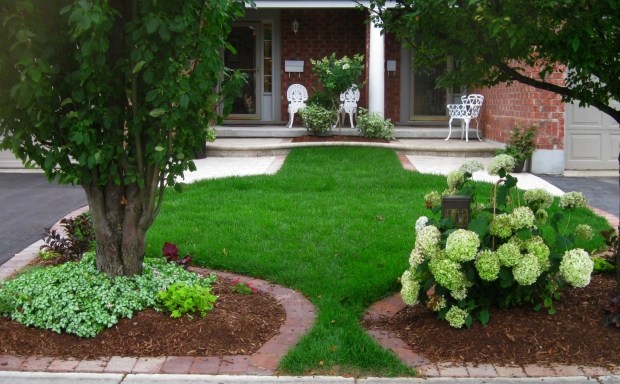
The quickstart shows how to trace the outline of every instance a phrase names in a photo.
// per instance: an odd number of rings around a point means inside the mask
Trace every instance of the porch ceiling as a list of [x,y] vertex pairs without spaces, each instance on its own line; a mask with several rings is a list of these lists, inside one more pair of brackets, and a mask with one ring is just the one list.
[[[371,1],[365,0],[361,0],[357,2],[353,0],[328,0],[330,1],[322,0],[255,0],[256,8],[261,9],[277,8],[280,9],[285,8],[289,9],[294,8],[355,8],[361,5],[369,7]],[[394,1],[388,1],[386,5],[389,8],[393,6]]]

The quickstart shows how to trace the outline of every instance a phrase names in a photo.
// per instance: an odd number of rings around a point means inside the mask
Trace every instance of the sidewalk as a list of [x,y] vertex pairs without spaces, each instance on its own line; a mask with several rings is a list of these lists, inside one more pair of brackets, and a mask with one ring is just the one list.
[[[523,367],[507,367],[460,365],[441,363],[422,371],[428,378],[358,378],[322,376],[312,377],[263,376],[275,374],[272,369],[256,375],[202,374],[190,374],[195,359],[185,368],[181,369],[186,374],[175,374],[172,369],[163,374],[166,361],[176,366],[183,358],[173,356],[154,359],[159,362],[147,370],[135,371],[139,359],[114,357],[92,362],[68,361],[64,367],[59,363],[58,372],[50,372],[53,359],[42,357],[30,357],[31,369],[23,370],[25,362],[10,356],[0,356],[0,384],[29,383],[111,383],[122,384],[146,383],[335,383],[385,384],[396,383],[532,383],[548,382],[557,383],[620,383],[620,371],[612,371],[601,368],[564,366],[546,369],[537,366]],[[184,183],[219,177],[275,174],[285,160],[285,154],[258,156],[258,152],[250,156],[212,157],[196,161],[197,171],[185,175]],[[489,157],[455,157],[401,154],[399,157],[406,169],[415,169],[421,172],[445,174],[459,167],[464,161],[476,159],[484,163],[489,161]],[[258,139],[224,143],[218,140],[212,145],[221,148],[225,146],[248,147],[263,149],[286,149],[280,139]],[[556,195],[563,194],[561,190],[537,176],[529,174],[519,174],[519,188],[543,188]],[[6,265],[0,266],[0,277],[10,269],[15,270],[36,256],[37,246],[32,245]],[[377,313],[388,313],[398,307],[399,303],[388,297],[387,302],[381,302],[374,305],[368,310]],[[384,347],[392,349],[397,354],[403,353],[403,346],[387,335],[375,335]],[[492,177],[484,172],[478,172],[473,176],[477,180],[493,181]],[[308,316],[290,320],[307,321]],[[81,362],[82,372],[75,371]],[[443,147],[449,152],[455,149]],[[413,352],[409,350],[410,357]]]

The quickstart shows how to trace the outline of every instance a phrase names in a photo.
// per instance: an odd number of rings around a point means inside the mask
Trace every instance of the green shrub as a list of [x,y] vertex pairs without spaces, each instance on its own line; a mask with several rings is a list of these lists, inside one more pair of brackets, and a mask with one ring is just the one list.
[[612,273],[616,271],[616,266],[605,259],[605,258],[598,256],[597,257],[593,257],[592,259],[594,263],[594,269],[593,273],[596,274],[603,274]]
[[[87,212],[74,217],[61,219],[60,224],[64,230],[64,235],[55,230],[48,229],[45,234],[43,239],[46,243],[41,246],[39,256],[46,260],[52,260],[58,263],[69,261],[75,261],[80,259],[84,253],[90,250],[94,250],[95,244],[95,234],[91,215]],[[57,255],[57,257],[44,258],[53,255]]]
[[165,290],[159,292],[157,296],[160,301],[167,310],[171,312],[171,317],[178,318],[187,313],[199,312],[202,317],[206,316],[206,313],[212,309],[217,297],[211,293],[211,288],[199,285],[188,285],[184,283],[176,283],[171,285]]
[[317,105],[329,110],[334,109],[333,102],[332,98],[326,91],[321,89],[322,90],[316,90],[312,92],[307,101],[307,105]]
[[360,108],[357,120],[357,129],[359,129],[364,137],[373,138],[379,138],[389,140],[394,139],[394,126],[389,119],[387,120],[378,114],[373,112],[369,112],[365,108]]
[[117,323],[119,318],[126,317],[131,318],[134,312],[147,308],[162,309],[157,293],[176,283],[204,286],[214,281],[214,276],[204,279],[199,276],[163,259],[146,259],[144,263],[144,274],[135,276],[110,278],[96,270],[94,252],[89,252],[78,262],[70,262],[51,267],[32,270],[0,284],[0,295],[4,302],[0,307],[1,314],[25,325],[61,332],[71,333],[83,337],[93,337],[102,330]]
[[345,56],[337,60],[335,53],[319,60],[310,60],[312,65],[312,71],[318,78],[319,82],[322,86],[326,95],[323,99],[330,102],[332,106],[320,104],[326,108],[336,110],[340,102],[340,94],[349,89],[352,85],[356,84],[360,85],[358,81],[363,72],[364,66],[364,56],[360,54],[356,54],[351,58]]
[[[523,194],[516,189],[517,179],[506,172],[515,164],[509,156],[501,155],[491,161],[489,172],[500,176],[488,206],[473,201],[475,186],[469,184],[472,173],[482,168],[480,162],[470,162],[447,176],[448,186],[444,194],[466,194],[472,197],[471,220],[466,228],[456,228],[453,218],[430,218],[423,216],[417,220],[415,246],[409,258],[410,267],[401,277],[401,295],[406,304],[414,305],[421,301],[454,327],[470,326],[475,318],[485,325],[490,319],[490,310],[494,307],[508,308],[528,304],[536,310],[545,307],[550,314],[555,313],[554,303],[565,286],[584,287],[589,283],[594,264],[587,251],[575,247],[576,240],[591,239],[592,230],[582,223],[578,231],[568,227],[571,212],[588,204],[583,194],[575,192],[566,193],[559,200],[560,211],[551,215],[547,213],[555,200],[549,193],[541,189],[528,191]],[[441,208],[437,203],[438,191],[426,196],[426,204],[437,215]],[[543,227],[551,233],[543,233]]]
[[335,124],[337,117],[337,111],[328,109],[318,105],[310,104],[299,112],[306,129],[316,135],[323,134],[331,131],[332,126]]

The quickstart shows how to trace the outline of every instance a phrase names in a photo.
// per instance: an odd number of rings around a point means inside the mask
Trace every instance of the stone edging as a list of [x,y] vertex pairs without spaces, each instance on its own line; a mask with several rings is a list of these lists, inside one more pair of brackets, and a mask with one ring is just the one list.
[[[467,363],[463,364],[448,362],[434,362],[413,350],[401,339],[388,330],[367,330],[368,334],[372,337],[383,347],[390,350],[402,361],[408,366],[417,370],[420,375],[428,377],[459,377],[482,378],[509,377],[517,378],[538,377],[567,377],[584,376],[593,377],[615,375],[620,375],[620,365],[611,369],[601,367],[553,364],[549,366],[544,366],[532,364],[524,365],[514,365],[504,366],[492,364],[477,364]],[[391,317],[406,307],[399,292],[375,303],[368,308],[364,316],[365,320],[381,317]]]

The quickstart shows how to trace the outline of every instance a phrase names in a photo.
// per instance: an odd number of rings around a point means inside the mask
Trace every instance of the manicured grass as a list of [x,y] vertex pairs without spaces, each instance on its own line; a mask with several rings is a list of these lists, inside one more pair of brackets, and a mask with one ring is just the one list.
[[[163,209],[148,237],[148,255],[160,254],[164,241],[177,243],[182,254],[191,253],[195,264],[259,277],[300,291],[318,307],[318,316],[315,328],[281,361],[281,371],[291,374],[327,373],[393,376],[413,373],[391,354],[378,346],[365,332],[359,324],[364,309],[374,302],[398,290],[398,278],[407,267],[409,254],[413,245],[415,220],[421,215],[431,214],[424,207],[424,195],[433,190],[444,191],[446,178],[404,171],[393,150],[371,148],[331,147],[327,148],[297,149],[291,152],[279,173],[272,176],[258,176],[204,181],[189,186],[180,194],[169,190]],[[593,221],[599,229],[606,224],[586,211],[576,222]],[[489,196],[490,184],[480,183],[478,189],[482,196]]]

